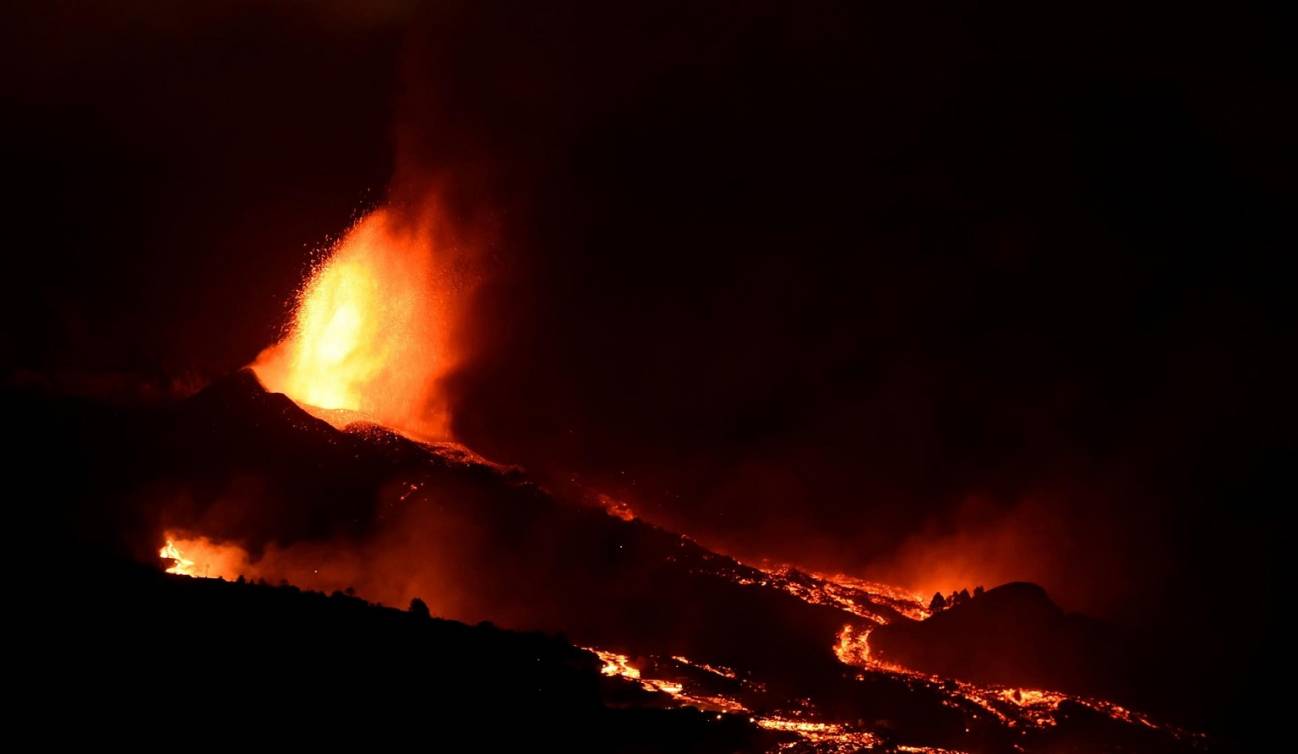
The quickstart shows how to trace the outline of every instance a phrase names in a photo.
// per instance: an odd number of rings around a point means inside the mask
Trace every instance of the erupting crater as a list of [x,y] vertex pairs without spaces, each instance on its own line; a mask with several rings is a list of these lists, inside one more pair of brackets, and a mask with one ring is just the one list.
[[[408,221],[383,208],[368,215],[347,232],[305,283],[285,339],[262,352],[252,367],[262,386],[232,380],[194,410],[205,437],[224,420],[230,429],[210,455],[230,454],[229,468],[257,468],[283,490],[298,490],[299,505],[324,534],[270,557],[280,530],[260,531],[256,548],[198,534],[168,530],[159,553],[168,573],[196,577],[282,581],[310,589],[343,590],[399,608],[414,598],[453,619],[491,619],[513,628],[561,630],[599,657],[603,677],[623,680],[675,707],[692,707],[712,719],[737,721],[785,738],[778,751],[844,754],[857,751],[1050,751],[1100,731],[1121,747],[1150,744],[1167,751],[1193,749],[1202,739],[1110,702],[1085,696],[938,677],[879,657],[870,647],[871,632],[928,623],[936,615],[920,596],[900,588],[842,575],[814,574],[791,567],[747,565],[641,520],[625,504],[596,493],[593,507],[558,498],[513,469],[487,463],[466,449],[431,441],[447,437],[448,415],[439,384],[455,364],[456,289],[449,255],[439,256],[431,224]],[[285,399],[290,415],[268,411],[264,385],[332,426],[304,417]],[[301,457],[277,466],[267,435],[277,443],[300,439]],[[318,507],[319,495],[349,490],[336,512]],[[399,432],[337,432],[362,419]],[[677,611],[697,624],[679,627],[661,619]]]
[[409,219],[389,209],[376,209],[355,224],[313,271],[297,298],[296,308],[284,339],[260,353],[252,367],[263,384],[272,391],[281,392],[339,428],[358,419],[367,419],[427,440],[446,437],[448,419],[438,383],[454,365],[451,335],[455,313],[453,289],[457,284],[450,251],[439,254],[433,222],[428,218]]

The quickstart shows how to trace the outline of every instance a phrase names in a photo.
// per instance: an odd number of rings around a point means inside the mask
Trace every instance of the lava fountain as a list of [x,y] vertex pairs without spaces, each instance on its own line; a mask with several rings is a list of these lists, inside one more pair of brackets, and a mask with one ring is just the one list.
[[456,286],[448,254],[438,255],[431,222],[409,220],[386,208],[371,212],[350,229],[313,272],[299,294],[294,317],[283,340],[260,353],[252,367],[267,389],[282,393],[339,427],[361,417],[424,439],[439,439],[447,435],[448,415],[437,383],[451,369],[452,289]]

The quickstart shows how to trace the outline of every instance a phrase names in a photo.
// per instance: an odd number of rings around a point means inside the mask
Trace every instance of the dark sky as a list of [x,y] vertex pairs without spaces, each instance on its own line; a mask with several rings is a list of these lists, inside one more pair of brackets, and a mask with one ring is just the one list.
[[1187,625],[1196,595],[1230,585],[1257,600],[1275,583],[1275,515],[1293,500],[1285,468],[1293,351],[1283,259],[1293,248],[1281,204],[1293,174],[1293,82],[1278,73],[1281,25],[1244,7],[1132,9],[1128,3],[891,4],[851,2],[426,4],[119,3],[44,3],[9,13],[3,55],[8,279],[3,350],[6,372],[22,369],[85,391],[204,380],[243,366],[276,337],[313,252],[380,201],[413,202],[433,184],[455,220],[492,229],[472,310],[468,359],[450,382],[457,436],[488,456],[618,493],[647,515],[731,552],[904,579],[955,564],[988,580],[1041,581],[1066,606],[1140,625]]

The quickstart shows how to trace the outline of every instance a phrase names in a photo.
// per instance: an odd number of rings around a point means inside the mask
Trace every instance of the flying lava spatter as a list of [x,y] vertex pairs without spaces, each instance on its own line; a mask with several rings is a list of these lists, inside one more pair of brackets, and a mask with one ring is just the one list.
[[284,339],[262,352],[251,367],[270,391],[284,393],[321,418],[341,426],[361,418],[426,439],[439,439],[447,435],[447,413],[439,397],[438,382],[454,364],[450,336],[453,312],[452,280],[447,253],[439,256],[431,222],[407,219],[386,208],[370,212],[350,229],[315,270],[297,297],[295,313]]

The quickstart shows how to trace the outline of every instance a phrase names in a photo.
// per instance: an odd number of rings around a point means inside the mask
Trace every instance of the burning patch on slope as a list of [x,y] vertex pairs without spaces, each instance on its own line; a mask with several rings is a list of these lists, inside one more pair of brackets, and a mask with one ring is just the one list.
[[247,552],[237,545],[217,542],[201,536],[189,538],[168,531],[165,543],[159,550],[159,557],[167,564],[166,573],[202,578],[218,578],[232,580],[249,573],[250,566]]

